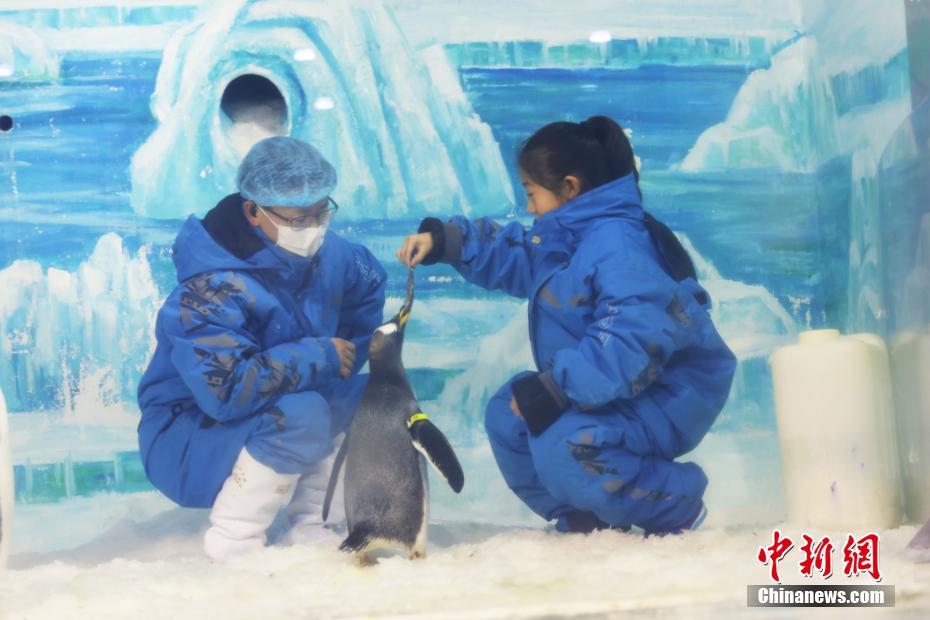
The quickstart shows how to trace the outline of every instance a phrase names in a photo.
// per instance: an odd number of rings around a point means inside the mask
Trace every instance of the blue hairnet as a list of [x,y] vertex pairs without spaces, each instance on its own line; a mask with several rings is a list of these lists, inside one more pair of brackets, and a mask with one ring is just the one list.
[[242,196],[261,205],[287,207],[308,207],[328,196],[335,187],[337,179],[335,169],[313,146],[299,140],[287,137],[271,137],[258,142],[249,151],[240,165],[237,177],[237,185]]

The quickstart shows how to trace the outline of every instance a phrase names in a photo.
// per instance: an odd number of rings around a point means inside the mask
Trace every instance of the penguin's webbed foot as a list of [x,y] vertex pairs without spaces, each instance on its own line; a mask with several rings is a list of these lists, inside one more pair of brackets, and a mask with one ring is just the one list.
[[360,567],[369,567],[374,566],[378,564],[378,560],[367,553],[362,553],[356,554],[356,558]]

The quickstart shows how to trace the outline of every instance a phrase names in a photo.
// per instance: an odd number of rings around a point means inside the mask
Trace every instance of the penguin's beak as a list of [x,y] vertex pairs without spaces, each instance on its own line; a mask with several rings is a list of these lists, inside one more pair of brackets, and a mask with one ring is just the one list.
[[403,329],[410,315],[410,308],[405,305],[401,309],[395,319],[400,329]]
[[396,326],[396,334],[401,337],[403,336],[405,326],[409,318],[410,314],[409,308],[405,305],[400,310],[392,319],[384,325],[392,325]]

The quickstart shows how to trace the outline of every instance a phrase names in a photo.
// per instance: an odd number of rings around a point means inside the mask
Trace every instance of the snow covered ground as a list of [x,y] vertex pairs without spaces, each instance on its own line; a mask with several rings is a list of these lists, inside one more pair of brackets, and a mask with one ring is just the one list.
[[[376,567],[363,568],[335,548],[340,538],[315,546],[273,546],[222,565],[212,564],[201,552],[201,536],[207,524],[207,511],[178,509],[154,492],[71,500],[58,505],[19,506],[18,521],[29,524],[27,540],[17,539],[18,548],[37,550],[15,553],[0,581],[0,618],[185,618],[426,617],[430,618],[625,617],[741,618],[876,617],[926,618],[930,610],[930,563],[916,563],[902,551],[917,528],[911,525],[881,533],[880,564],[883,585],[896,586],[896,608],[866,610],[746,609],[746,585],[768,583],[768,568],[755,559],[759,548],[771,544],[771,527],[709,527],[678,537],[642,539],[641,535],[602,531],[591,535],[561,535],[544,529],[541,521],[534,527],[512,527],[461,521],[442,521],[431,524],[429,558],[412,562],[400,556],[383,558]],[[779,565],[783,583],[869,584],[872,578],[850,578],[842,574],[842,551],[834,553],[834,575],[829,581],[800,577],[797,565],[800,552],[796,547]],[[79,528],[97,527],[95,538],[68,550],[41,551],[42,546],[66,544],[63,534],[80,541],[87,532],[69,529],[73,523]],[[783,533],[800,541],[801,533],[824,534],[781,524]],[[846,533],[828,532],[835,541]],[[41,529],[57,533],[45,538]]]

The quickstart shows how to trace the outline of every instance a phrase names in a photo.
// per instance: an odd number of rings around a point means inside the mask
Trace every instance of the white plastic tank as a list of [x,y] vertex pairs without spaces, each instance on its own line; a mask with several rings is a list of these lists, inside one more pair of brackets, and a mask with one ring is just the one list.
[[806,331],[799,335],[798,343],[777,349],[771,356],[777,422],[784,478],[787,518],[790,523],[803,527],[858,530],[896,528],[901,522],[901,494],[888,354],[882,338],[871,334],[842,335],[836,329]]

